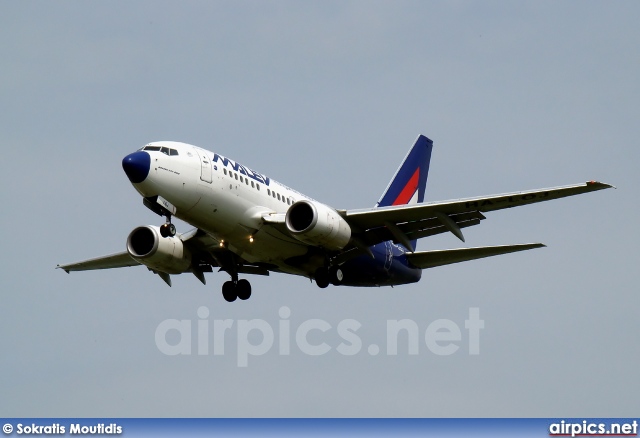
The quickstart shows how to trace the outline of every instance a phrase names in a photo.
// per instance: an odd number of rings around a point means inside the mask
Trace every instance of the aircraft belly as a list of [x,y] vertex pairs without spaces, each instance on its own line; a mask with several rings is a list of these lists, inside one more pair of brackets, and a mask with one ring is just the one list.
[[404,252],[399,250],[398,247],[390,242],[385,242],[372,247],[373,259],[367,255],[357,257],[341,265],[345,277],[342,284],[348,286],[387,286],[398,285],[416,282],[420,280],[422,271],[408,266]]
[[300,242],[295,242],[290,239],[287,239],[278,232],[271,234],[270,231],[263,228],[255,236],[252,246],[252,254],[260,257],[261,260],[278,264],[282,264],[285,259],[305,255],[308,251],[308,247]]
[[251,199],[246,199],[238,194],[238,188],[217,184],[215,176],[213,184],[203,183],[199,184],[200,201],[188,212],[177,212],[177,217],[210,234],[219,241],[224,241],[227,248],[251,263],[264,262],[279,264],[285,259],[296,256],[303,255],[307,252],[307,247],[300,242],[277,231],[263,225],[262,214],[272,212],[270,208],[256,206],[255,201]]

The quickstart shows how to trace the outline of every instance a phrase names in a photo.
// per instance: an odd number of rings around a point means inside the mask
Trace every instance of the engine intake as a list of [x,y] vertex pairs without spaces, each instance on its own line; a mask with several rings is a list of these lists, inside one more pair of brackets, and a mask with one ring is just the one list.
[[334,250],[338,250],[343,248],[349,243],[351,236],[351,229],[347,222],[333,209],[323,204],[313,202],[306,200],[302,200],[294,203],[288,210],[286,214],[286,225],[290,233],[297,239],[307,244],[319,246]]
[[191,254],[178,237],[162,237],[160,234],[160,228],[156,226],[141,226],[134,229],[129,235],[127,239],[127,251],[135,260],[155,271],[164,272],[168,274],[179,274],[188,270],[191,265]]

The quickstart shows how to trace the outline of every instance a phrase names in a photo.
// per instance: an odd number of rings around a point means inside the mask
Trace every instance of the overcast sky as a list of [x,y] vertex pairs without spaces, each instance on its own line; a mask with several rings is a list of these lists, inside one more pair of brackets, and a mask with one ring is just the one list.
[[[526,2],[158,2],[22,2],[0,2],[0,121],[2,213],[0,408],[1,416],[428,416],[634,416],[639,412],[638,266],[640,95],[639,2],[542,1]],[[393,288],[319,288],[304,278],[281,275],[251,278],[254,294],[248,302],[225,303],[219,290],[227,274],[208,274],[206,287],[190,274],[175,276],[172,289],[143,267],[65,274],[54,266],[123,250],[128,233],[138,225],[163,222],[145,207],[120,167],[123,156],[154,140],[182,140],[221,153],[336,208],[365,208],[376,202],[409,147],[420,133],[435,140],[426,197],[431,201],[577,183],[596,179],[619,188],[486,215],[482,225],[465,230],[466,245],[450,234],[421,240],[418,250],[533,242],[546,243],[547,248],[428,270],[418,284]],[[309,334],[310,343],[326,342],[333,350],[321,356],[308,356],[292,345],[290,356],[279,355],[277,343],[266,355],[249,358],[248,367],[237,367],[238,326],[242,320],[262,319],[277,331],[283,306],[289,308],[292,331],[309,319],[325,319],[333,329]],[[196,355],[196,323],[201,305],[210,311],[207,321],[233,320],[224,355]],[[167,318],[193,321],[193,355],[166,356],[155,344],[155,331]],[[428,325],[443,318],[461,327],[460,350],[446,357],[433,354],[423,342]],[[396,357],[385,354],[387,320],[412,319],[420,329],[420,353],[411,356],[402,342]],[[338,353],[337,325],[346,318],[358,321],[363,350],[351,357]],[[480,355],[468,355],[469,335],[464,326],[470,308],[478,308],[485,325],[480,334]],[[370,344],[382,346],[380,355],[369,355]],[[179,233],[190,227],[178,221]]]

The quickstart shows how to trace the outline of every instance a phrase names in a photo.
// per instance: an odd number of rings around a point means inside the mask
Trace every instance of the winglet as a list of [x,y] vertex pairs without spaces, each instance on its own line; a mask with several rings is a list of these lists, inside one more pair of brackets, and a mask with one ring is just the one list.
[[585,183],[589,186],[593,186],[597,190],[611,188],[617,189],[617,187],[612,185],[593,180],[590,180]]

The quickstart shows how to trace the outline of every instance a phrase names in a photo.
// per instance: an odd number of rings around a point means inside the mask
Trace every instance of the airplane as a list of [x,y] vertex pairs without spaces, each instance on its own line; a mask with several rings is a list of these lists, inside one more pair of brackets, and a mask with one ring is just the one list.
[[[152,142],[123,158],[122,167],[132,185],[143,198],[143,205],[166,219],[162,226],[148,225],[136,227],[127,237],[126,251],[57,267],[68,272],[144,265],[171,286],[171,275],[190,272],[205,285],[205,272],[224,271],[232,278],[221,286],[225,301],[246,300],[252,295],[251,285],[244,275],[268,275],[275,272],[308,277],[322,289],[332,285],[369,287],[398,285],[419,282],[423,269],[542,247],[542,243],[535,243],[420,251],[416,251],[417,239],[449,232],[464,242],[463,228],[477,225],[485,219],[484,213],[536,203],[614,187],[595,181],[565,186],[438,202],[424,202],[433,141],[420,134],[375,206],[364,209],[335,209],[224,156],[189,144],[170,141]],[[196,228],[178,235],[171,217],[177,217]]]

